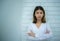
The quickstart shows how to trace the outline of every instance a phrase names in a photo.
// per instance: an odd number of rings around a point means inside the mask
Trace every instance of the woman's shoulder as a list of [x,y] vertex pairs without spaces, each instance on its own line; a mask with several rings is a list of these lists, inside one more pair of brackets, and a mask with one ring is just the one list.
[[47,26],[51,24],[48,23],[42,23],[42,24]]
[[[41,23],[44,25],[51,25],[48,23]],[[30,23],[27,25],[31,25],[29,26],[36,24],[34,23]]]
[[30,23],[26,26],[28,26],[28,29],[32,29],[32,26],[35,24],[31,23]]

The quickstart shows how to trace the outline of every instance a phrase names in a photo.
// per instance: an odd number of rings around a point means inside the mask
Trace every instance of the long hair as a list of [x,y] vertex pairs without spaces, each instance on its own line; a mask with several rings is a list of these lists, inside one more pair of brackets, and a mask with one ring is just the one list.
[[35,14],[36,11],[40,9],[41,10],[42,10],[44,15],[43,16],[41,20],[42,23],[46,23],[45,15],[45,11],[43,7],[41,6],[36,6],[33,13],[33,23],[36,23],[37,21]]

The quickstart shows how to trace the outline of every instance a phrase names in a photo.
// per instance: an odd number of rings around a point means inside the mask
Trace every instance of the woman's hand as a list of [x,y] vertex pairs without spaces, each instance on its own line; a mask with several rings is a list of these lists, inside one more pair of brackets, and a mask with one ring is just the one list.
[[30,36],[35,37],[35,33],[32,31],[29,33],[27,34]]
[[51,32],[48,30],[44,33],[49,34]]

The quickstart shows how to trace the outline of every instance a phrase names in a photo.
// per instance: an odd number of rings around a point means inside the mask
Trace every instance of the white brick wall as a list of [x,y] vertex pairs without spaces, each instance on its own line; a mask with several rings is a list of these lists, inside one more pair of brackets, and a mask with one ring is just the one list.
[[47,21],[51,26],[53,32],[54,38],[50,41],[59,41],[60,39],[60,32],[59,34],[60,30],[60,1],[58,0],[22,0],[22,5],[23,3],[22,8],[22,19],[21,17],[22,29],[21,27],[22,31],[22,41],[25,41],[25,38],[27,37],[23,36],[25,31],[26,31],[26,28],[28,27],[26,27],[28,23],[32,22],[32,17],[33,11],[35,7],[36,6],[40,5],[44,7],[46,13],[46,17]]

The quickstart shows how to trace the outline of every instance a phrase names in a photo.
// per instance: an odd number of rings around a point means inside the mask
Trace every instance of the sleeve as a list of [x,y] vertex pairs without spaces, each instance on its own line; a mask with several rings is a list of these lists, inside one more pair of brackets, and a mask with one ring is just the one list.
[[34,39],[34,37],[28,35],[28,33],[30,33],[32,29],[32,27],[30,23],[27,27],[27,30],[25,34],[27,40],[28,39]]
[[[29,26],[28,24],[27,33],[27,34],[31,32],[32,29],[33,32],[32,28],[33,30],[32,25],[31,23]],[[39,37],[38,34],[35,33],[35,37]]]
[[50,33],[46,34],[47,39],[48,38],[52,37],[52,31],[49,24],[47,24],[46,27],[46,31]]
[[29,34],[32,29],[31,28],[31,24],[29,24],[28,26],[27,24],[27,28],[25,34],[27,36],[28,36],[28,32]]
[[32,29],[31,25],[28,25],[27,29],[27,33],[31,33],[30,32]]
[[29,24],[26,26],[26,30],[24,36],[26,37],[26,41],[27,40],[33,39],[34,38],[30,36],[29,37],[28,32],[29,34],[32,29],[31,24]]
[[37,34],[35,34],[35,37],[39,37],[39,35]]

